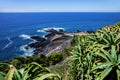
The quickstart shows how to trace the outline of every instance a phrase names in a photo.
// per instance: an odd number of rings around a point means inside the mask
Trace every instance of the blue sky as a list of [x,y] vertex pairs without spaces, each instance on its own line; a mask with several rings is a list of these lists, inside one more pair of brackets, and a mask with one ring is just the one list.
[[0,0],[0,12],[120,12],[120,0]]

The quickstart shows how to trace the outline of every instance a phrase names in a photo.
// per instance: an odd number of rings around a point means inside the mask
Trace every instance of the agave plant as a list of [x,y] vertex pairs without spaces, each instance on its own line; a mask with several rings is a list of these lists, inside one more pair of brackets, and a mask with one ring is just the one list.
[[48,68],[43,67],[37,63],[35,62],[30,63],[28,66],[27,66],[23,68],[19,69],[16,69],[13,65],[9,65],[10,68],[7,74],[5,74],[1,72],[0,75],[0,80],[32,80],[30,79],[35,80],[42,80],[47,79],[54,80],[54,78],[58,78],[58,80],[61,80],[61,76],[60,75],[56,73],[52,73]]
[[99,61],[96,63],[94,64],[98,64],[92,68],[92,70],[96,70],[100,71],[98,76],[96,80],[120,80],[120,54],[117,54],[116,51],[115,46],[112,46],[111,51],[110,52],[103,50],[103,52],[101,53],[97,53],[95,54],[99,56],[103,59],[105,60],[103,62],[99,62]]
[[74,36],[74,37],[71,43],[74,45],[78,45],[85,46],[86,44],[89,45],[86,43],[89,43],[88,40],[89,42],[88,38],[89,40],[88,36],[83,36],[85,35],[81,36],[76,36],[78,35]]
[[27,73],[29,72],[25,71],[25,68],[21,68],[21,69],[16,70],[18,69],[15,70],[13,80],[25,80],[29,79],[31,75]]
[[2,65],[10,66],[8,67],[10,68],[8,72],[9,73],[1,72],[0,75],[0,80],[26,80],[30,77],[29,76],[28,72],[25,71],[25,68],[20,69],[18,70],[12,65],[6,63],[2,63]]
[[0,72],[0,80],[4,80],[4,76],[7,74],[3,72]]
[[73,51],[73,55],[71,57],[70,72],[69,71],[70,74],[73,78],[73,80],[92,80],[94,76],[94,75],[91,74],[91,71],[94,60],[93,54],[88,52],[83,48],[81,48],[83,47],[79,45],[78,47],[77,45],[75,51]]
[[[50,79],[54,80],[55,76],[57,79],[58,80],[62,80],[61,76],[59,74],[55,73],[48,73],[44,75],[43,75],[40,77],[38,77],[32,80],[43,80],[49,78],[49,79],[52,78]],[[54,77],[54,78],[53,79],[53,77]]]
[[117,46],[115,45],[120,44],[120,32],[119,34],[115,34],[115,32],[109,32],[111,33],[104,32],[103,41],[106,43],[104,44],[111,46],[109,45],[114,45]]
[[15,70],[15,67],[6,63],[0,63],[0,65],[5,66],[5,68],[10,68],[9,72],[7,74],[5,69],[5,72],[4,70],[0,72],[0,80],[12,80],[13,74]]

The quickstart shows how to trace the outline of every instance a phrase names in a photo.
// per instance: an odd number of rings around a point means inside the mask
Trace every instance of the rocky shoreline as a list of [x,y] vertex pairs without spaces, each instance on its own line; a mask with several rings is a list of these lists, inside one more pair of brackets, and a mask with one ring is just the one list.
[[45,35],[45,37],[44,38],[37,36],[31,36],[30,38],[36,42],[32,43],[31,43],[24,47],[26,50],[30,48],[34,48],[35,50],[33,52],[34,55],[36,55],[40,53],[44,53],[42,54],[46,55],[57,52],[58,51],[63,51],[65,47],[70,47],[71,45],[71,41],[74,35],[80,35],[78,34],[82,35],[86,35],[87,33],[80,32],[68,33],[70,32],[65,32],[61,29],[58,31],[53,29],[49,29],[45,31],[49,34]]

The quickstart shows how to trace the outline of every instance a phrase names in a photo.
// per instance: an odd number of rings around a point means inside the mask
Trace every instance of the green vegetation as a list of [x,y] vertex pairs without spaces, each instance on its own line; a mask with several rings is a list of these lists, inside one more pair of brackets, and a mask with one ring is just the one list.
[[[13,65],[9,65],[7,64],[10,69],[9,69],[8,73],[2,73],[4,72],[0,73],[0,79],[3,80],[45,80],[43,79],[52,80],[57,80],[55,79],[60,80],[61,80],[61,76],[60,75],[56,73],[52,73],[48,68],[44,67],[43,67],[37,63],[33,62],[31,63],[25,67],[20,69],[16,69]],[[5,65],[4,63],[3,65]]]
[[63,58],[63,54],[60,52],[55,52],[57,53],[50,54],[47,56],[47,60],[49,63],[49,65],[55,65],[55,64],[60,62]]
[[[81,36],[74,36],[73,40],[71,41],[71,45],[73,45],[69,48],[65,48],[64,51],[64,53],[60,52],[52,53],[54,54],[50,54],[47,56],[42,55],[44,54],[40,54],[36,56],[30,57],[16,57],[13,59],[9,61],[4,62],[0,64],[0,80],[62,80],[60,79],[65,80],[120,80],[120,24],[118,21],[118,23],[112,26],[107,26],[98,30],[94,33],[89,35]],[[57,64],[59,65],[54,65]]]
[[69,75],[68,80],[120,80],[120,24],[119,26],[118,23],[116,25],[105,27],[101,29],[100,29],[93,34],[88,36],[75,36],[75,38],[73,40],[72,44],[75,44],[74,47],[72,54],[72,56],[70,58],[70,67],[68,71],[69,71]]

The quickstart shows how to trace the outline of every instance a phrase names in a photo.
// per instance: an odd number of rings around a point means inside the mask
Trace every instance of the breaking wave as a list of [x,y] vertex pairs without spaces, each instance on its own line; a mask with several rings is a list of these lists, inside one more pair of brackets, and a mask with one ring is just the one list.
[[36,31],[39,32],[45,32],[50,29],[53,29],[59,31],[60,29],[64,29],[63,30],[65,29],[61,27],[59,28],[52,27],[50,28],[44,28]]
[[24,45],[20,47],[20,50],[24,52],[25,53],[21,56],[32,56],[33,54],[34,49],[33,48],[25,49],[25,46],[28,46],[26,45]]
[[23,34],[18,37],[22,37],[24,39],[30,39],[30,35]]

